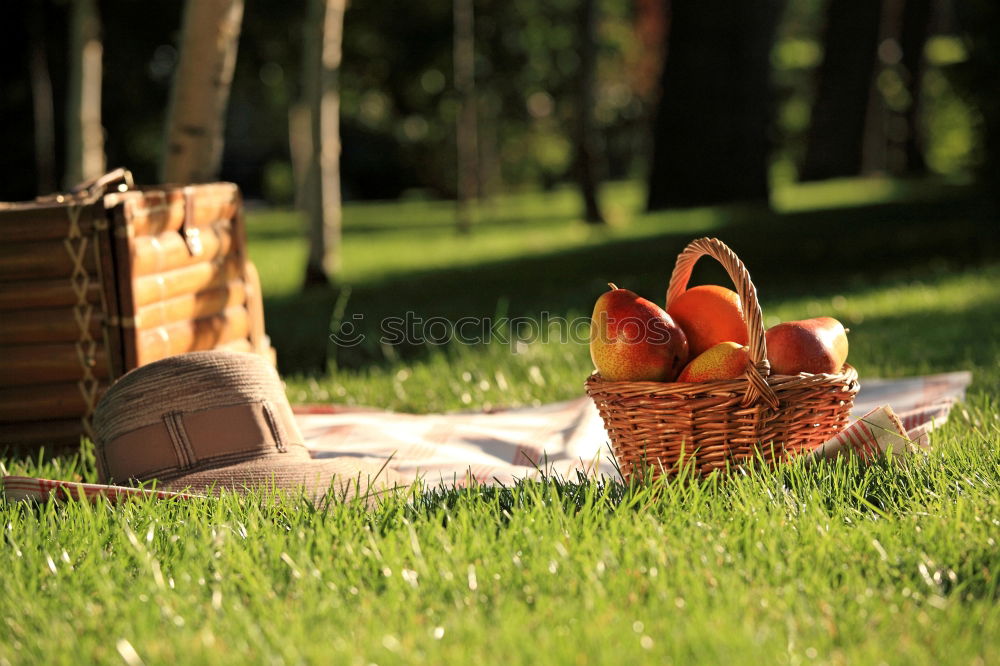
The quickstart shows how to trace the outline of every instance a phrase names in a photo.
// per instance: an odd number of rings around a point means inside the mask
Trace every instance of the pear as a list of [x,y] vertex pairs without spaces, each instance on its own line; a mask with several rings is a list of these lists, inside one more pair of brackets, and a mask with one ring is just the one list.
[[673,381],[688,360],[688,343],[684,332],[664,310],[654,303],[626,289],[621,289],[610,283],[611,291],[604,293],[595,304],[591,325],[590,352],[595,366],[604,379],[612,381]]
[[690,383],[740,378],[745,373],[750,360],[748,347],[732,341],[726,341],[715,345],[697,356],[688,364],[680,374],[677,381]]
[[767,356],[774,374],[785,375],[795,375],[803,372],[816,374],[825,373],[831,374],[840,372],[847,358],[848,352],[848,342],[845,327],[837,320],[830,317],[819,317],[811,319],[781,323],[767,330],[766,335]]

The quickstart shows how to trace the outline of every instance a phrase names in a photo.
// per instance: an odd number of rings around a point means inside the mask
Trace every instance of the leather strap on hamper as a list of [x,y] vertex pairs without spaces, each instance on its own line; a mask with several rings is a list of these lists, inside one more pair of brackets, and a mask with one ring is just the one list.
[[[98,400],[100,384],[94,373],[98,348],[98,343],[90,333],[94,310],[87,297],[92,279],[85,265],[88,250],[96,253],[96,247],[90,247],[91,241],[96,246],[99,241],[96,234],[85,235],[81,226],[81,217],[86,214],[93,215],[95,210],[93,204],[102,197],[109,187],[114,186],[121,191],[133,186],[132,174],[127,170],[120,167],[100,177],[80,184],[72,189],[66,209],[69,224],[64,240],[64,246],[71,259],[73,267],[69,280],[76,299],[73,309],[74,316],[79,332],[76,348],[81,370],[81,377],[77,384],[85,406],[82,422],[84,432],[90,439],[94,437],[91,416]],[[98,229],[106,229],[107,223],[106,219],[96,217],[89,221]],[[63,201],[67,199],[64,195],[56,195],[56,201]],[[107,309],[102,301],[102,311]],[[97,262],[99,272],[101,262]]]

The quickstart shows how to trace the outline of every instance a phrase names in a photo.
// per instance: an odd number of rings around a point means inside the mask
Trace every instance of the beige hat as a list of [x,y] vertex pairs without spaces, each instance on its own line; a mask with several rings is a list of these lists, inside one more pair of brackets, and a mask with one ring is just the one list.
[[337,499],[378,492],[401,485],[399,478],[383,466],[347,457],[315,460],[310,457],[276,371],[262,356],[242,352],[204,351],[170,357],[133,370],[110,387],[97,406],[94,416],[97,462],[101,483],[135,483],[156,480],[159,488],[203,492],[219,489],[241,490],[258,487],[270,487],[304,493],[316,502],[330,490]]

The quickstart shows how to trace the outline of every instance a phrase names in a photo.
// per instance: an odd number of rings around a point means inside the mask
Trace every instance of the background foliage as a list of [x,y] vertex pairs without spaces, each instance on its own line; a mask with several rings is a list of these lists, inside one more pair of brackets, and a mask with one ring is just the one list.
[[[375,0],[351,3],[346,16],[342,78],[343,185],[347,199],[390,199],[409,191],[449,197],[454,192],[454,126],[456,103],[451,84],[451,1],[410,3]],[[482,172],[486,193],[540,185],[548,187],[567,179],[572,152],[569,128],[574,110],[570,94],[580,59],[573,19],[575,0],[544,2],[480,0],[476,4],[476,57]],[[294,192],[288,145],[288,107],[301,96],[302,4],[252,1],[247,3],[227,126],[223,178],[237,182],[249,196],[289,204]],[[128,165],[142,182],[154,182],[163,136],[163,119],[170,79],[176,63],[181,4],[175,0],[100,0],[105,52],[104,118],[109,165]],[[924,124],[928,133],[927,160],[933,173],[967,175],[974,166],[989,164],[993,143],[981,140],[996,123],[997,107],[992,85],[997,59],[995,7],[986,1],[961,3],[961,11],[946,12],[926,48],[929,69],[924,76]],[[664,11],[658,2],[601,0],[596,117],[603,151],[603,177],[615,179],[643,173],[647,167],[651,111],[655,103]],[[773,131],[773,177],[779,181],[795,180],[795,163],[801,158],[814,90],[814,75],[822,55],[823,1],[793,0],[787,4],[771,54],[779,111]],[[64,107],[67,2],[13,3],[4,24],[0,56],[0,114],[7,164],[32,164],[31,93],[27,73],[32,7],[39,7],[58,117]],[[32,170],[7,168],[0,184],[0,200],[29,198],[36,193]],[[878,91],[890,109],[908,104],[897,73],[888,65],[878,78]],[[63,136],[57,122],[57,146],[61,155]]]

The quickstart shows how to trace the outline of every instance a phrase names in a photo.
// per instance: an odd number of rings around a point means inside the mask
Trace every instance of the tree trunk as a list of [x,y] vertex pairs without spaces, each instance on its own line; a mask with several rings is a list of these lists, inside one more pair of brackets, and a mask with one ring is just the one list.
[[[305,211],[307,207],[306,189],[312,156],[312,137],[311,114],[304,92],[302,98],[290,106],[288,114],[289,130],[289,152],[295,189],[294,200],[294,208]],[[304,65],[307,39],[303,41],[304,51],[302,74],[304,79],[309,69]]]
[[457,166],[457,226],[461,233],[470,232],[472,223],[472,206],[477,193],[477,117],[475,93],[475,53],[473,0],[454,0],[453,9],[454,32],[453,55],[454,83],[459,105],[456,122]]
[[166,146],[161,171],[162,181],[178,183],[206,182],[217,178],[221,162],[226,108],[236,59],[243,12],[243,0],[188,0],[184,14],[179,61],[173,84],[167,124]]
[[909,174],[920,174],[926,171],[923,148],[924,144],[923,129],[920,122],[922,77],[924,72],[924,49],[930,33],[932,6],[931,0],[906,0],[902,15],[900,44],[902,53],[901,63],[904,69],[903,74],[911,102],[905,113],[907,132],[903,149],[905,153],[905,172]]
[[818,89],[813,106],[805,156],[799,176],[801,181],[811,181],[859,174],[862,170],[865,127],[875,70],[883,0],[829,0],[824,38],[824,58],[818,74]]
[[479,104],[479,110],[483,112],[479,117],[479,125],[477,133],[478,145],[479,169],[477,175],[478,192],[480,204],[487,202],[492,203],[494,195],[503,188],[503,181],[498,148],[498,130],[499,120],[492,104]]
[[43,9],[41,3],[31,2],[29,6],[29,17],[30,49],[29,65],[33,107],[36,184],[39,195],[49,194],[56,189],[55,170],[55,132],[53,94],[46,53]]
[[305,277],[305,286],[327,284],[333,281],[339,268],[339,249],[341,233],[340,145],[339,122],[339,74],[342,56],[342,41],[345,0],[310,0],[306,29],[304,73],[305,77],[304,90],[309,109],[311,158],[306,179],[305,200],[309,229],[309,253]]
[[979,117],[976,151],[978,155],[976,173],[979,184],[988,192],[994,204],[1000,202],[1000,88],[996,85],[997,60],[1000,49],[1000,3],[988,0],[981,2],[962,2],[953,4],[952,8],[968,49],[968,60],[953,66],[958,91],[968,101],[969,109]]
[[768,200],[768,133],[772,112],[770,89],[770,51],[782,0],[674,0],[671,4],[666,58],[661,77],[660,101],[654,122],[653,155],[649,181],[648,206],[650,210],[748,200]]
[[596,96],[595,92],[597,59],[597,35],[598,15],[597,0],[581,0],[577,13],[578,23],[577,30],[579,42],[580,68],[577,79],[575,142],[575,174],[584,202],[584,219],[589,224],[606,224],[599,205],[598,146],[593,114]]
[[95,0],[73,0],[70,11],[69,79],[67,97],[67,120],[66,169],[63,186],[70,188],[83,181],[100,176],[105,170],[104,138],[101,117],[102,69],[102,44],[100,36],[100,21]]

